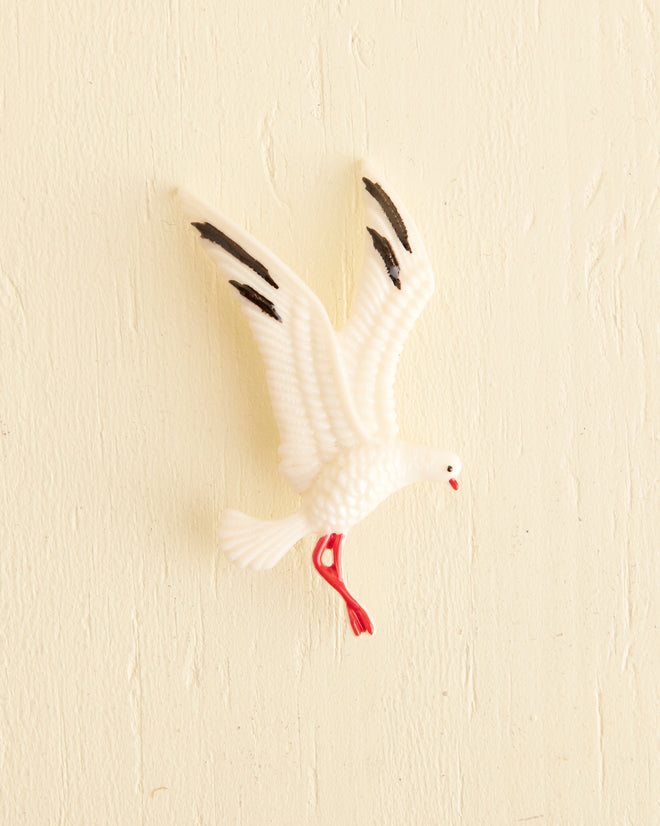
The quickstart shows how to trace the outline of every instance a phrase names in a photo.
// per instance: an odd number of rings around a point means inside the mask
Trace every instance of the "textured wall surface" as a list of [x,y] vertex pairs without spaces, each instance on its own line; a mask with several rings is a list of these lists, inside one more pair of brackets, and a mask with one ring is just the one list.
[[[169,2],[3,0],[0,9],[0,818],[2,824],[570,824],[660,824],[660,451],[656,431],[659,418],[660,200],[658,54],[660,11],[653,0],[455,2],[430,0]],[[364,240],[357,160],[366,155],[385,172],[419,225],[437,272],[437,291],[408,342],[396,381],[403,436],[455,448],[464,461],[460,492],[425,484],[399,493],[348,535],[345,561],[349,583],[377,622],[376,637],[353,638],[343,604],[312,569],[309,538],[272,571],[258,574],[233,569],[213,546],[216,514],[228,505],[265,517],[285,515],[298,501],[277,473],[277,434],[258,353],[236,301],[186,227],[172,190],[182,183],[258,236],[310,283],[340,326],[359,276]]]

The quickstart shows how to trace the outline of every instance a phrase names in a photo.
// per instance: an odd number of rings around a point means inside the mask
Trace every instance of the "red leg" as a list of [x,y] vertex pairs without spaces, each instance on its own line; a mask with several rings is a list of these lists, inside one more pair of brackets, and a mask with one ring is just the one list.
[[[341,556],[344,536],[340,534],[331,534],[320,538],[313,552],[313,561],[317,570],[321,575],[345,600],[352,629],[358,637],[363,631],[373,635],[374,627],[366,611],[348,591],[343,575]],[[326,549],[332,550],[333,556],[333,561],[331,565],[327,565],[322,561],[323,554]]]

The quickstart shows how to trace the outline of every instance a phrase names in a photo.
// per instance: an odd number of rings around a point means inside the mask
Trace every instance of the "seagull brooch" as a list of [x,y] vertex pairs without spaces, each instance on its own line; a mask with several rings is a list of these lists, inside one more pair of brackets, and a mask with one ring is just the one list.
[[375,631],[368,614],[347,589],[342,566],[342,544],[347,531],[373,511],[385,498],[409,484],[425,480],[442,481],[457,489],[461,463],[455,453],[409,443],[398,438],[393,389],[397,363],[406,338],[433,291],[434,283],[430,262],[416,227],[391,190],[368,167],[362,167],[366,202],[366,247],[364,271],[349,320],[341,331],[336,333],[320,300],[288,267],[249,234],[194,199],[183,196],[202,243],[238,295],[264,361],[271,400],[281,439],[279,450],[281,474],[302,497],[300,511],[280,520],[261,520],[230,509],[221,514],[218,533],[220,550],[241,567],[270,569],[299,541],[311,532],[320,536],[312,556],[317,571],[345,600],[354,634]]

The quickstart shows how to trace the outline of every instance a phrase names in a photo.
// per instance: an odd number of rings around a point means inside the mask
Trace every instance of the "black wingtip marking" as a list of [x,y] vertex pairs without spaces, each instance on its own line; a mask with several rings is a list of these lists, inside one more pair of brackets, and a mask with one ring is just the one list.
[[242,263],[250,268],[274,288],[279,289],[278,285],[271,276],[267,268],[228,236],[209,222],[193,222],[192,226],[196,228],[200,233],[201,237],[221,246],[226,251]]
[[410,253],[412,253],[410,245],[406,226],[400,214],[393,201],[379,183],[375,183],[366,177],[362,178],[367,191],[377,202],[381,207],[403,247]]
[[381,257],[385,265],[389,277],[397,289],[401,290],[400,271],[399,263],[390,243],[387,238],[381,235],[372,228],[366,227],[371,236],[374,247]]
[[248,284],[242,284],[234,280],[228,281],[241,295],[254,304],[264,313],[281,323],[282,319],[278,313],[272,301],[268,299]]

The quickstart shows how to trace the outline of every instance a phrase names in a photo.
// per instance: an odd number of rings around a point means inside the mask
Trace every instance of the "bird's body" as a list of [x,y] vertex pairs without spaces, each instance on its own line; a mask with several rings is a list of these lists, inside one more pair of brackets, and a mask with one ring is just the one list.
[[326,466],[302,498],[303,509],[313,532],[347,534],[348,530],[367,516],[386,498],[406,485],[408,479],[405,444],[402,440],[393,440],[363,444],[340,453]]
[[[415,482],[433,479],[433,464],[429,462],[429,448],[395,438],[386,441],[363,444],[338,454],[323,470],[302,498],[302,509],[306,516],[312,532],[321,533],[326,532],[347,533],[349,529],[364,519],[390,495]],[[438,472],[446,472],[447,461],[454,462],[450,476],[454,477],[460,468],[459,460],[443,453]]]
[[[241,297],[266,366],[270,395],[281,436],[280,471],[302,498],[300,511],[281,520],[258,520],[236,511],[225,511],[219,525],[219,548],[240,566],[271,568],[298,540],[311,533],[322,534],[312,558],[318,571],[346,600],[354,632],[374,631],[367,614],[346,590],[341,564],[341,549],[344,533],[374,510],[385,498],[412,482],[427,480],[449,481],[455,489],[461,461],[452,453],[411,444],[399,439],[394,406],[393,385],[396,366],[404,340],[433,291],[432,271],[415,225],[369,171],[365,170],[368,239],[364,274],[348,324],[336,334],[320,301],[287,267],[247,233],[188,197],[189,210],[204,221],[193,221],[213,258]],[[325,550],[333,552],[332,565],[323,560]]]

